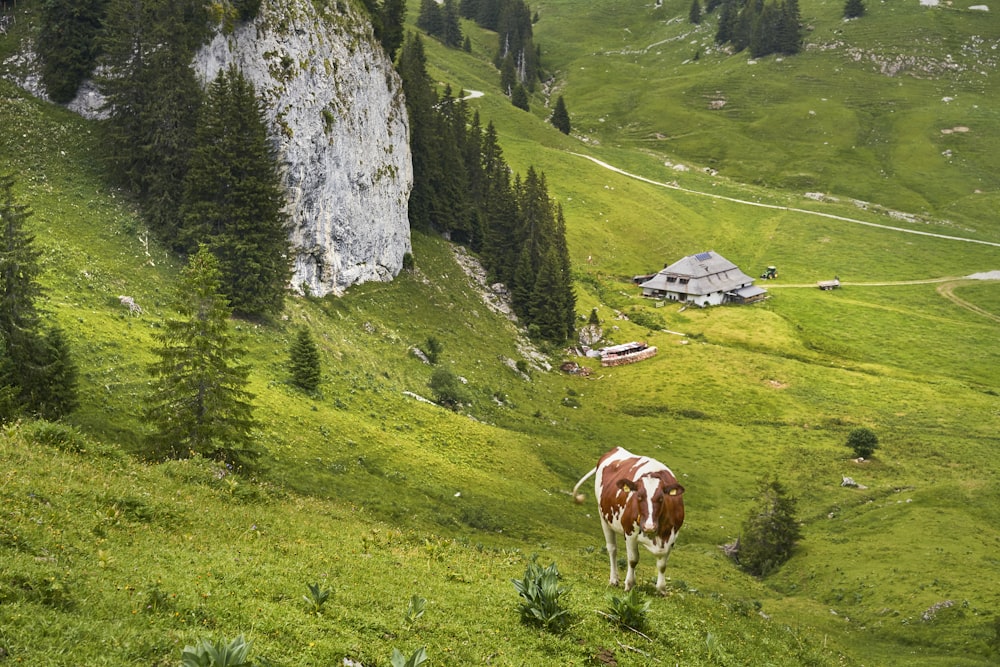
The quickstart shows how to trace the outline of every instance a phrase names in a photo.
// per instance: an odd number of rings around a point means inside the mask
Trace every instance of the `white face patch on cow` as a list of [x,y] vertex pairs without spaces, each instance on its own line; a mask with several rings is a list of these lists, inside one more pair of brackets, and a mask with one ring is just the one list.
[[654,507],[654,500],[659,489],[660,485],[660,479],[653,477],[646,477],[641,480],[645,493],[644,507],[641,511],[644,516],[641,527],[644,532],[651,532],[657,530],[657,513]]

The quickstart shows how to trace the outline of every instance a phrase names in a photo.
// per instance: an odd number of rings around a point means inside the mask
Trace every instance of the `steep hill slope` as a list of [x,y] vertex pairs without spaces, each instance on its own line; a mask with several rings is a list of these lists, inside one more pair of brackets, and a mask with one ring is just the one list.
[[[940,296],[935,284],[848,286],[834,293],[791,287],[838,273],[849,283],[885,283],[964,276],[997,269],[997,247],[909,233],[908,229],[997,242],[990,219],[976,225],[893,215],[894,204],[863,209],[847,199],[819,201],[696,171],[666,170],[660,154],[565,137],[546,125],[539,105],[523,114],[490,90],[489,35],[466,25],[476,44],[472,56],[427,45],[436,76],[454,87],[485,91],[473,104],[498,124],[511,165],[541,167],[567,213],[581,315],[597,307],[611,342],[645,339],[661,349],[653,360],[580,377],[543,370],[507,320],[489,310],[443,240],[414,235],[415,269],[390,284],[355,287],[344,298],[294,299],[278,323],[235,323],[252,350],[253,386],[266,456],[251,480],[200,462],[145,465],[123,454],[140,453],[151,334],[161,325],[178,261],[145,240],[126,196],[106,186],[95,126],[0,83],[0,171],[14,171],[43,255],[49,308],[65,328],[81,364],[83,404],[68,425],[8,425],[1,438],[0,645],[11,658],[44,664],[175,664],[185,643],[246,633],[259,653],[279,664],[385,664],[393,646],[409,652],[424,644],[437,664],[650,664],[854,664],[985,665],[995,659],[1000,579],[996,554],[999,358],[997,321]],[[648,639],[610,627],[596,611],[606,609],[606,558],[592,507],[572,505],[566,492],[606,448],[619,444],[664,459],[685,481],[688,519],[669,567],[670,597],[653,599]],[[782,270],[769,302],[750,308],[682,309],[641,301],[627,277],[712,247],[753,273],[774,261]],[[792,561],[763,583],[739,573],[718,548],[737,537],[757,480],[767,472],[781,476],[798,498],[804,538]],[[574,621],[561,637],[519,624],[511,585],[534,553],[563,572]],[[441,363],[468,380],[469,402],[460,415],[422,401],[432,369],[410,353],[432,335],[444,343]],[[308,326],[320,342],[325,372],[320,395],[305,396],[288,386],[287,350],[298,326]],[[875,428],[883,445],[872,462],[854,462],[842,442],[856,424]],[[996,282],[966,280],[951,291],[987,314],[1000,315]],[[301,597],[312,582],[334,591],[321,615],[310,615]],[[576,154],[587,153],[659,183],[679,182],[686,192],[614,173]],[[403,619],[410,595],[428,598],[428,611],[416,624]],[[873,227],[798,212],[802,207],[885,224]],[[131,294],[145,310],[130,318],[116,297]],[[650,595],[652,567],[643,555],[639,588]],[[778,203],[787,209],[763,208],[740,202]],[[868,488],[841,487],[845,475]]]

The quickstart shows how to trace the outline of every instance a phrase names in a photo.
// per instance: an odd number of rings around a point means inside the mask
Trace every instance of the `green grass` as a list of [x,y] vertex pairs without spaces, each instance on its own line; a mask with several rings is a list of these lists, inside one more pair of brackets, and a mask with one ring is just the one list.
[[[81,368],[81,406],[66,425],[9,424],[0,436],[0,647],[24,664],[176,664],[185,644],[245,634],[275,664],[387,664],[394,647],[408,655],[426,645],[431,664],[590,664],[606,649],[622,664],[764,665],[839,664],[985,665],[994,660],[1000,577],[996,576],[999,349],[1000,283],[959,282],[953,293],[987,313],[973,312],[939,294],[937,285],[846,285],[835,292],[789,287],[839,275],[848,284],[954,277],[997,269],[997,247],[918,235],[712,197],[706,194],[828,213],[889,226],[998,242],[1000,229],[986,212],[995,192],[957,194],[970,174],[992,172],[992,110],[973,73],[953,81],[879,78],[859,63],[821,52],[755,64],[705,51],[697,64],[682,65],[690,27],[640,5],[598,4],[590,13],[567,1],[541,4],[537,36],[578,127],[600,144],[563,136],[545,123],[544,95],[535,93],[530,114],[514,110],[492,87],[488,34],[471,30],[475,53],[448,52],[426,39],[435,79],[487,94],[470,104],[498,124],[507,158],[517,171],[539,166],[566,214],[581,317],[597,306],[609,341],[648,340],[660,353],[642,364],[594,371],[588,378],[544,370],[528,357],[514,327],[484,306],[441,239],[415,234],[416,270],[388,284],[362,285],[341,298],[290,299],[284,318],[267,325],[236,323],[251,352],[259,444],[269,452],[251,476],[238,478],[200,461],[147,465],[140,458],[152,335],[164,320],[178,262],[149,241],[126,196],[106,185],[97,127],[0,83],[0,171],[13,171],[43,255],[48,309],[65,329]],[[575,507],[566,492],[613,445],[660,457],[686,486],[687,520],[668,568],[670,596],[651,599],[648,640],[617,629],[595,611],[607,608],[607,564],[592,501]],[[707,248],[719,251],[754,276],[770,263],[780,267],[769,302],[746,308],[686,309],[643,301],[627,278]],[[759,477],[773,470],[798,498],[805,539],[791,561],[763,583],[739,574],[718,547],[735,539]],[[830,19],[835,3],[805,5],[816,35],[891,50],[947,33],[964,45],[962,15],[880,6],[871,25]],[[568,584],[572,622],[563,636],[521,625],[512,584],[536,552],[542,565],[555,561]],[[410,353],[432,335],[444,344],[440,362],[467,380],[472,403],[457,413],[422,402],[432,370]],[[286,363],[294,333],[307,325],[321,350],[325,376],[316,397],[293,390]],[[882,443],[873,461],[858,464],[844,444],[852,427],[874,428]],[[591,154],[630,172],[693,192],[655,186],[608,171],[570,152]],[[958,166],[939,169],[931,161],[950,142],[964,142]],[[941,87],[957,88],[959,107],[916,103]],[[667,39],[658,55],[613,56],[610,50]],[[314,582],[333,592],[318,615],[301,598]],[[939,135],[936,126],[982,121],[983,135]],[[691,130],[650,141],[669,101],[668,119]],[[733,96],[721,114],[702,107],[721,82]],[[881,117],[869,97],[877,90],[898,100],[891,120]],[[670,170],[664,160],[721,167],[721,175]],[[639,310],[681,336],[616,318]],[[815,119],[832,134],[831,149],[802,134]],[[618,82],[639,71],[649,82],[623,99]],[[639,565],[640,588],[651,595],[654,570],[648,553]],[[424,616],[407,624],[407,604],[415,594],[428,600]],[[130,319],[116,298],[132,295],[145,311]],[[805,200],[805,190],[828,191],[837,201]],[[534,363],[527,380],[507,363]],[[580,78],[608,59],[608,75]],[[925,612],[947,599],[955,603],[923,621]],[[927,216],[902,221],[889,208]],[[868,489],[839,486],[849,475]],[[860,208],[851,196],[886,207]],[[888,163],[891,176],[872,179]]]

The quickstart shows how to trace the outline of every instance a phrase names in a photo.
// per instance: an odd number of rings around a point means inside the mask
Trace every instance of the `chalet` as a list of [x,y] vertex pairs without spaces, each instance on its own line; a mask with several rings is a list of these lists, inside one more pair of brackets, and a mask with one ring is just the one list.
[[767,290],[753,285],[754,279],[744,273],[733,263],[713,251],[708,251],[684,258],[668,266],[640,285],[644,297],[670,300],[688,303],[702,307],[727,303],[749,303],[767,298]]

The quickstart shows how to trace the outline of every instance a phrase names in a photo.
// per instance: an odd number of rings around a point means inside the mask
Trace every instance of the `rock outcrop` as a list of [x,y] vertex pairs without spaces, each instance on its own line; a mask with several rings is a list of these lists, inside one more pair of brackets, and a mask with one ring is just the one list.
[[411,250],[407,206],[412,180],[408,124],[399,77],[374,37],[367,21],[347,2],[314,3],[309,0],[265,0],[256,19],[214,39],[198,52],[193,66],[207,83],[232,62],[239,66],[266,102],[271,129],[283,167],[292,226],[291,239],[295,252],[293,288],[315,295],[339,293],[351,285],[372,280],[391,280],[402,268],[403,256]]

